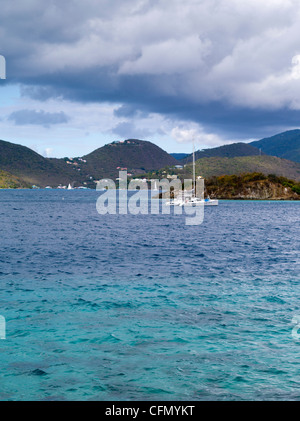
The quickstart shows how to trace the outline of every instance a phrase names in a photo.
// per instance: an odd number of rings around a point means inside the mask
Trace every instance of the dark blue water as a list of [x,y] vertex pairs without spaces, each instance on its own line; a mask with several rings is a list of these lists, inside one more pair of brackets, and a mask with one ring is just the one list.
[[198,226],[185,226],[185,215],[97,215],[96,206],[99,191],[3,190],[0,194],[0,225],[1,229],[0,272],[1,313],[6,319],[6,339],[0,340],[0,400],[287,400],[300,400],[300,341],[292,337],[293,317],[300,314],[299,286],[300,202],[221,201],[218,207],[206,208],[204,223]]

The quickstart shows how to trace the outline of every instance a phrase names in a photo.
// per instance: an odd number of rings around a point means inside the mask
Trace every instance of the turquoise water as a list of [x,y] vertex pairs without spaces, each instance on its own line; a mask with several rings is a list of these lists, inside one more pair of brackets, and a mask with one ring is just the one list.
[[6,318],[6,339],[1,341],[0,400],[298,400],[300,396],[300,341],[292,337],[293,317],[300,315],[299,286],[299,220],[300,202],[221,201],[219,207],[206,208],[204,223],[198,226],[185,226],[185,215],[97,215],[96,202],[99,191],[53,191],[47,190],[25,191],[4,191],[0,193],[1,240],[0,257],[0,314]]

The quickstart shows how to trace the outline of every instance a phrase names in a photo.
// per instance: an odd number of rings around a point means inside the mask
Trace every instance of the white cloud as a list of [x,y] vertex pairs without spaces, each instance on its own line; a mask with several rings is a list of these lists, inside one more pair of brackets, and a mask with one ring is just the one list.
[[170,39],[157,44],[147,45],[142,49],[141,54],[136,60],[126,61],[120,66],[119,74],[137,74],[141,73],[146,74],[174,74],[189,71],[193,71],[200,68],[204,65],[204,59],[209,54],[210,44],[208,40],[201,40],[198,35],[194,35],[181,39]]
[[291,60],[290,65],[285,69],[287,70],[274,74],[268,75],[260,80],[250,82],[250,81],[242,83],[233,90],[231,98],[233,104],[246,106],[250,108],[279,109],[285,107],[294,110],[300,110],[300,55],[295,55]]
[[219,146],[225,143],[230,143],[232,142],[227,142],[222,138],[215,134],[211,133],[206,133],[203,128],[198,125],[192,123],[190,124],[185,124],[183,123],[179,126],[174,127],[171,131],[171,135],[177,142],[182,143],[190,143],[190,144],[194,143],[196,147],[202,149],[208,147],[214,147]]
[[300,78],[300,55],[298,54],[299,55],[295,55],[292,59],[291,80],[292,79],[296,79],[296,80]]
[[52,155],[53,149],[51,148],[46,148],[43,154],[44,157],[52,157]]

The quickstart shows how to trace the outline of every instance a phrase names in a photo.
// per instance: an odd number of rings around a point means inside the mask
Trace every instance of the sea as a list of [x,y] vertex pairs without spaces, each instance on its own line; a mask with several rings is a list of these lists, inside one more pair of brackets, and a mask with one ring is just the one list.
[[0,343],[0,401],[219,401],[256,400],[300,400],[300,271],[300,202],[284,201],[220,201],[219,206],[205,207],[203,224],[186,226],[184,215],[149,214],[99,215],[95,206],[101,192],[94,190],[0,190],[0,313],[3,322]]

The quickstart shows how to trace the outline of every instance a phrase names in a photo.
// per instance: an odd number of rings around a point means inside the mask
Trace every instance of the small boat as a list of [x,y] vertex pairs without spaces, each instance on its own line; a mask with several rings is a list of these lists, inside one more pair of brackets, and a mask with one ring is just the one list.
[[73,189],[70,183],[69,184],[67,189],[69,190]]

